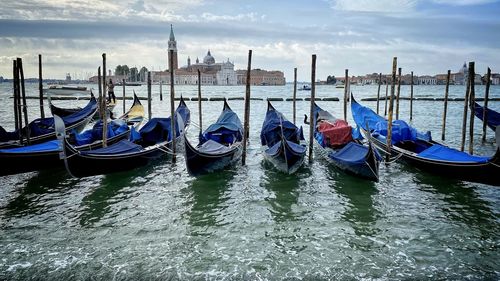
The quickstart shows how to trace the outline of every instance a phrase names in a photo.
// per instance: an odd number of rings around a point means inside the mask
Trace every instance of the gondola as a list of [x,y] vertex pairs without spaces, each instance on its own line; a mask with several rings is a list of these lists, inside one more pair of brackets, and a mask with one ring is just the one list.
[[[50,94],[48,97],[48,101],[52,116],[53,115],[57,115],[60,117],[65,117],[81,110],[82,109],[78,107],[76,108],[63,108],[55,106],[52,102],[52,100]],[[107,107],[108,112],[112,112],[112,111],[116,105],[116,103],[107,103],[106,109]],[[94,92],[90,91],[91,99],[95,98],[93,93]],[[134,105],[136,96],[134,92]],[[96,119],[98,119],[98,115],[96,115]]]
[[[418,168],[437,175],[462,180],[500,186],[500,149],[497,147],[496,153],[491,157],[475,156],[457,150],[438,143],[432,140],[430,133],[422,134],[401,120],[393,120],[392,138],[390,150],[391,155],[396,159],[401,159]],[[383,153],[388,154],[388,150],[386,138],[387,134],[387,120],[374,112],[370,109],[361,105],[352,97],[352,101],[351,106],[353,117],[360,132],[371,139],[376,147]],[[497,128],[497,146],[500,132]]]
[[[0,149],[0,176],[54,168],[63,165],[59,158],[59,154],[61,151],[60,141],[56,140],[28,146],[6,149]],[[141,104],[134,102],[128,113],[119,118],[112,121],[107,125],[107,144],[111,145],[121,140],[130,138],[130,130],[129,126],[136,126],[141,123],[144,116],[144,110]],[[102,121],[98,121],[92,128],[81,133],[77,133],[76,131],[72,131],[68,137],[69,144],[79,151],[88,151],[97,149],[102,147],[102,134],[103,126]]]
[[242,156],[242,142],[243,130],[241,122],[236,113],[231,110],[225,99],[223,110],[216,122],[208,127],[200,136],[199,144],[195,147],[191,145],[186,136],[184,136],[185,152],[185,156],[187,169],[190,175],[195,176],[209,173],[223,169],[236,162]]
[[260,136],[262,145],[266,145],[267,147],[264,152],[265,159],[271,163],[280,171],[289,174],[295,173],[303,163],[306,152],[306,146],[302,142],[304,139],[302,129],[302,127],[298,128],[296,125],[289,121],[279,112],[275,109],[268,100],[268,107]]
[[[138,131],[132,130],[130,140],[122,140],[112,145],[98,149],[89,151],[79,151],[69,144],[67,138],[63,138],[65,161],[68,172],[75,177],[83,177],[131,170],[148,164],[153,160],[169,154],[172,148],[171,116],[167,118],[154,118],[150,120]],[[176,110],[174,118],[175,124],[175,136],[177,143],[190,123],[190,111],[181,97],[180,103]]]
[[[93,96],[87,105],[79,111],[62,118],[67,132],[74,131],[81,132],[91,120],[98,110],[97,100]],[[29,124],[30,140],[30,144],[39,144],[56,138],[53,116],[48,118],[42,118],[36,119]],[[23,146],[19,140],[19,131],[7,132],[0,126],[0,149]],[[26,127],[21,129],[21,133],[23,137],[23,145],[27,144],[26,134],[28,133]]]
[[314,137],[320,149],[320,154],[339,169],[347,173],[357,177],[373,181],[378,182],[379,178],[379,165],[382,159],[378,152],[372,146],[370,142],[364,145],[361,141],[353,139],[352,132],[352,128],[346,121],[336,118],[328,112],[322,109],[315,103],[314,106]]
[[[488,127],[494,131],[496,131],[496,129],[500,123],[500,113],[493,110],[489,108],[486,108],[487,124]],[[485,108],[476,103],[474,103],[475,107],[474,108],[474,113],[476,117],[477,117],[484,122],[483,117],[484,109]]]
[[[0,149],[0,176],[29,172],[33,171],[50,169],[61,166],[63,164],[58,157],[61,150],[60,140],[52,140],[44,143],[7,149]],[[67,141],[77,150],[85,151],[97,149],[102,147],[102,122],[98,122],[94,127],[80,134],[70,134],[70,140]],[[129,127],[121,120],[113,120],[108,126],[108,146],[121,140],[129,138],[130,132]]]

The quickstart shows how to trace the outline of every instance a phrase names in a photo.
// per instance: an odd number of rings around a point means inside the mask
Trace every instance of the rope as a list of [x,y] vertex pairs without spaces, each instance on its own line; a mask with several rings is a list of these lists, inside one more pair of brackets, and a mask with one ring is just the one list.
[[[400,154],[391,159],[389,156],[389,159],[391,160],[387,161],[384,160],[384,163],[386,163],[390,164],[396,161],[400,158],[402,157],[403,153],[398,153]],[[387,151],[386,154],[388,153]]]

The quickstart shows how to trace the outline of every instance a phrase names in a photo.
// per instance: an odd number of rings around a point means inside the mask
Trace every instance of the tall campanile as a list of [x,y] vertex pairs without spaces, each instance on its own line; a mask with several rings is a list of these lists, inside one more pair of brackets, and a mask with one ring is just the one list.
[[[173,31],[173,27],[171,24],[170,38],[169,36],[168,47],[168,60],[167,64],[169,69],[170,67],[170,61],[172,58],[173,62],[173,70],[178,69],[178,64],[177,49],[175,37]],[[170,51],[173,50],[173,55],[171,59],[170,55]]]

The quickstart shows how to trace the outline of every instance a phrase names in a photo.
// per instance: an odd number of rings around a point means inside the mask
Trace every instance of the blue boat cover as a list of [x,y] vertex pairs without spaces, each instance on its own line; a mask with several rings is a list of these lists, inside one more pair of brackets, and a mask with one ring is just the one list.
[[131,127],[130,132],[130,136],[129,140],[133,142],[137,141],[141,139],[141,135],[140,134],[135,128],[136,127]]
[[221,114],[216,122],[208,127],[203,133],[200,137],[200,145],[211,139],[219,143],[232,143],[237,142],[242,140],[243,130],[241,122],[236,113],[229,108],[225,108]]
[[[139,131],[142,140],[148,143],[157,143],[162,142],[167,140],[170,141],[171,139],[171,118],[170,117],[166,118],[153,118],[146,123]],[[176,131],[176,135],[179,135],[178,125],[175,124]]]
[[419,157],[436,160],[441,160],[455,162],[465,162],[484,163],[488,162],[488,160],[492,158],[490,157],[474,156],[467,153],[463,152],[439,144],[435,144],[423,151],[418,154]]
[[[378,134],[386,137],[388,130],[388,123],[386,119],[378,115],[372,110],[359,104],[353,100],[351,104],[351,109],[355,123],[358,127],[354,135],[356,136],[360,136],[359,131],[359,127],[364,129],[372,131],[374,135]],[[429,131],[425,133],[420,133],[414,128],[410,126],[403,120],[394,120],[392,123],[392,137],[391,142],[394,144],[401,141],[413,141],[420,139],[430,141],[431,139],[431,134]],[[369,128],[365,128],[367,123],[368,123]]]
[[[303,145],[298,144],[290,141],[287,141],[288,147],[291,149],[287,152],[297,155],[300,155],[305,153],[307,148]],[[283,142],[276,142],[273,146],[269,147],[265,152],[270,155],[272,156],[278,154],[281,146]]]
[[286,119],[283,114],[274,109],[271,109],[267,111],[265,119],[262,128],[260,136],[262,145],[266,145],[270,147],[277,143],[281,141],[282,136],[287,140],[296,143],[300,143],[300,141],[304,139],[302,130],[302,126],[300,129],[294,124]]
[[370,148],[354,142],[350,142],[341,149],[335,152],[331,152],[328,156],[334,160],[355,164],[361,164],[365,162],[365,159]]
[[[92,129],[83,132],[79,134],[75,132],[75,144],[78,146],[94,143],[93,142],[98,140],[102,140],[102,135],[103,123],[100,119],[93,127]],[[110,138],[120,134],[129,130],[128,125],[122,120],[118,119],[110,122],[107,127],[107,137]]]
[[142,146],[139,145],[134,143],[127,140],[122,140],[120,141],[107,147],[105,147],[93,150],[85,151],[83,151],[79,152],[83,155],[108,155],[123,154],[135,152],[138,152],[142,150]]
[[229,147],[221,144],[213,140],[210,139],[198,147],[198,151],[209,154],[222,154],[228,152],[232,150],[233,149]]
[[[139,131],[142,140],[147,143],[151,143],[156,144],[167,140],[170,141],[172,140],[171,126],[171,116],[166,118],[153,118],[146,123]],[[180,134],[179,126],[177,118],[178,114],[181,116],[184,126],[190,123],[190,112],[188,108],[182,103],[181,103],[176,110],[175,118],[174,119],[175,135],[177,138]],[[132,138],[136,138],[138,134],[133,134]]]
[[[486,108],[487,121],[487,125],[493,130],[495,130],[498,125],[500,125],[500,113],[493,110],[489,108]],[[475,104],[475,116],[484,121],[483,118],[483,114],[484,108],[478,104],[476,102]]]
[[61,147],[60,145],[60,141],[56,140],[51,140],[53,141],[50,141],[38,144],[26,146],[7,149],[0,149],[0,153],[24,153],[43,152],[56,152],[60,151]]
[[[54,120],[52,116],[48,118],[42,118],[36,119],[29,123],[30,135],[32,137],[40,136],[46,134],[54,132]],[[96,111],[97,107],[97,102],[95,98],[91,98],[90,102],[84,108],[79,111],[64,117],[62,117],[66,127],[68,127],[77,123],[84,119]],[[18,131],[11,132],[7,132],[2,128],[0,126],[0,141],[6,141],[18,139]],[[24,131],[27,129],[23,128],[22,130]],[[25,133],[22,134],[25,135]]]

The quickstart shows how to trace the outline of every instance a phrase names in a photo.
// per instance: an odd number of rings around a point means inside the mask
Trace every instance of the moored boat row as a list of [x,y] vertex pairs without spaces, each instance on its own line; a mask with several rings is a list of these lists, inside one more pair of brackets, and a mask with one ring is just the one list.
[[[491,157],[474,156],[447,147],[432,140],[428,134],[422,134],[401,120],[394,120],[393,125],[391,150],[387,145],[387,120],[360,104],[352,97],[351,110],[357,127],[355,131],[346,121],[335,118],[332,114],[315,104],[312,118],[316,151],[338,169],[357,177],[373,181],[379,181],[379,168],[382,158],[380,154],[390,153],[393,157],[402,159],[418,168],[444,176],[458,179],[495,185],[500,185],[498,177],[490,176],[500,172],[500,152]],[[5,142],[0,154],[0,160],[5,161],[14,155],[18,155],[16,165],[2,171],[1,175],[43,169],[39,166],[26,164],[29,157],[42,157],[46,163],[57,163],[46,167],[61,165],[61,161],[57,157],[63,144],[68,171],[73,175],[78,177],[124,171],[148,164],[154,159],[171,154],[172,131],[169,118],[152,118],[138,131],[127,126],[127,133],[110,133],[107,146],[99,145],[97,139],[84,143],[74,142],[86,134],[91,135],[99,131],[99,122],[91,130],[81,134],[75,134],[77,130],[72,131],[73,139],[66,137],[62,143],[53,140],[42,144],[27,146],[16,145],[14,149],[9,151]],[[238,162],[242,154],[243,128],[240,120],[225,99],[222,111],[217,121],[200,134],[199,143],[193,147],[186,134],[190,119],[189,109],[182,98],[174,116],[176,142],[183,148],[187,170],[194,177],[224,169]],[[268,102],[268,108],[261,132],[261,144],[267,146],[263,152],[264,159],[272,164],[278,170],[288,174],[294,173],[303,165],[306,153],[306,147],[301,128],[289,121]],[[125,114],[110,124],[111,131],[119,128],[118,124],[137,125],[144,117],[144,109],[135,95],[133,107]],[[68,117],[76,115],[86,120],[97,112],[94,97],[86,107],[61,119],[67,132]],[[56,133],[52,122],[51,140],[55,138]]]

